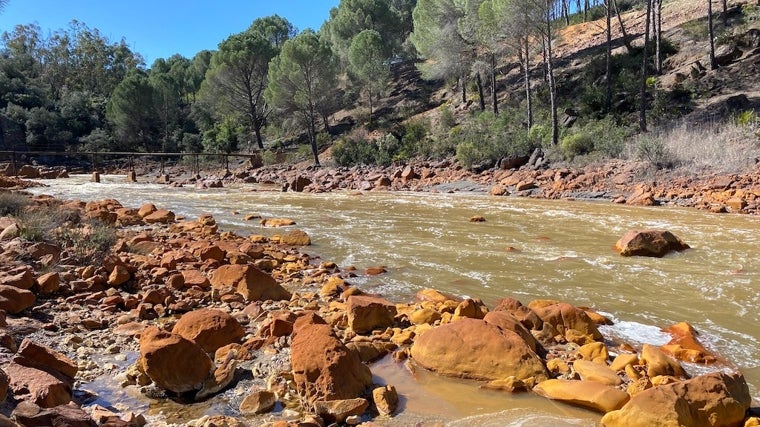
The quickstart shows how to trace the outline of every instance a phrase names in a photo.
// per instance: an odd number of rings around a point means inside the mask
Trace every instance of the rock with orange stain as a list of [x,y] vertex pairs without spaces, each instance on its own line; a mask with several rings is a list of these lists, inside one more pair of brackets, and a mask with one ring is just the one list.
[[697,337],[698,334],[691,325],[685,322],[680,322],[666,329],[665,332],[671,334],[673,338],[665,345],[660,348],[663,352],[672,356],[678,360],[694,363],[702,363],[707,364],[716,362],[716,357],[704,347]]

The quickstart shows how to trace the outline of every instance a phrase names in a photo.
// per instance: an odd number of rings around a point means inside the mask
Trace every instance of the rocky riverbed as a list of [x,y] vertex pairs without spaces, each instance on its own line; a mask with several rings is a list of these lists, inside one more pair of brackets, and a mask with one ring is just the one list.
[[[610,320],[594,311],[555,300],[519,301],[508,296],[490,308],[477,298],[462,299],[430,289],[419,292],[415,300],[395,304],[378,295],[367,295],[351,283],[356,276],[384,274],[382,268],[359,271],[311,256],[306,250],[311,238],[286,219],[263,218],[262,226],[290,225],[274,236],[241,236],[219,229],[213,216],[184,219],[151,204],[127,208],[114,200],[64,202],[37,196],[28,211],[65,212],[59,225],[64,241],[33,242],[25,238],[23,221],[8,216],[2,220],[2,272],[0,276],[0,308],[6,311],[2,340],[0,391],[8,390],[0,421],[9,425],[54,425],[64,419],[70,425],[162,425],[173,420],[142,413],[126,405],[97,406],[98,396],[88,392],[87,383],[105,375],[117,379],[120,386],[159,400],[190,402],[221,398],[229,402],[225,414],[192,416],[179,422],[191,425],[325,425],[332,424],[393,425],[399,397],[393,384],[373,384],[372,362],[388,355],[411,370],[430,370],[438,374],[466,378],[505,393],[533,393],[599,412],[603,425],[704,425],[718,419],[722,425],[752,425],[750,393],[742,375],[733,371],[724,355],[711,354],[699,341],[697,332],[683,322],[669,328],[671,343],[637,347],[602,336],[598,327]],[[81,252],[108,231],[92,224],[108,223],[118,238],[102,253]],[[681,362],[709,365],[711,373],[689,378]]]

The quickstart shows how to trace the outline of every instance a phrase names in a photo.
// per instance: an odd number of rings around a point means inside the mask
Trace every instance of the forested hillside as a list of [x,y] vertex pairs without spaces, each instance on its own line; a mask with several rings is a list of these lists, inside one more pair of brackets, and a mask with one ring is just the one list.
[[[290,160],[310,158],[319,164],[319,153],[331,146],[327,157],[339,164],[387,164],[416,157],[439,158],[455,155],[462,165],[476,169],[489,167],[503,159],[520,159],[541,148],[549,160],[570,160],[578,156],[621,157],[633,136],[703,109],[714,96],[743,94],[719,118],[757,126],[757,98],[734,82],[749,79],[756,70],[760,5],[747,1],[617,0],[342,0],[318,31],[299,31],[283,16],[256,18],[248,29],[221,41],[215,51],[200,51],[192,59],[176,55],[147,64],[126,40],[111,41],[98,30],[75,20],[67,29],[44,29],[34,24],[22,24],[3,32],[0,48],[0,150],[111,151],[222,153],[261,151],[265,164],[283,159],[275,153],[290,152]],[[665,143],[650,138],[638,144],[638,154],[666,167]]]

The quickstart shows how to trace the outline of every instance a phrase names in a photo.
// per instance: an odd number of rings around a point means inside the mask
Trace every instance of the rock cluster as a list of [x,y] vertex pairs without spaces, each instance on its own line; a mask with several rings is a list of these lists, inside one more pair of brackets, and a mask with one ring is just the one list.
[[443,192],[472,191],[488,192],[495,196],[519,196],[550,199],[599,199],[638,206],[673,205],[693,207],[714,212],[760,213],[760,169],[741,175],[709,175],[701,177],[664,176],[644,181],[640,180],[640,171],[646,168],[647,164],[617,160],[593,164],[580,168],[559,167],[549,168],[543,165],[503,162],[497,167],[476,173],[463,168],[454,161],[446,160],[437,162],[412,161],[403,166],[373,167],[362,166],[314,169],[287,165],[237,171],[231,178],[247,183],[276,184],[276,188],[288,191],[325,192],[340,190],[357,191],[439,191]]

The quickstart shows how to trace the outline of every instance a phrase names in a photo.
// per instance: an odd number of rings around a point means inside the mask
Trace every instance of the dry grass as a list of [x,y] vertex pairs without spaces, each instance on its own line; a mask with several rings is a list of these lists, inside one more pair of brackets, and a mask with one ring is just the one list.
[[628,157],[648,161],[659,168],[673,168],[686,174],[735,173],[744,172],[754,167],[760,157],[760,124],[756,121],[750,123],[738,124],[734,121],[697,126],[685,123],[667,130],[641,135],[626,149]]

